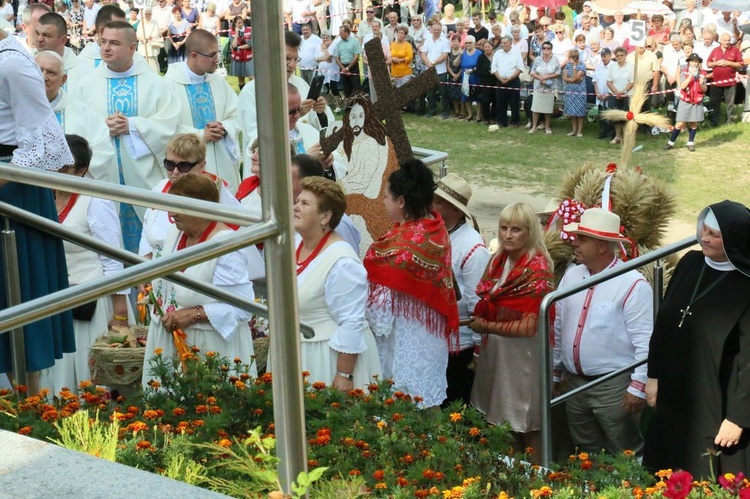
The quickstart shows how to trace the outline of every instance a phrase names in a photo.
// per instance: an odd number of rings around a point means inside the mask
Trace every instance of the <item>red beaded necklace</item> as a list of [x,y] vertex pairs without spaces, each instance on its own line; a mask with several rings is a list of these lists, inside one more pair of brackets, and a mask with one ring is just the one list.
[[75,193],[72,194],[64,208],[58,212],[58,220],[61,225],[65,220],[74,206],[80,194]]
[[297,275],[300,275],[318,255],[322,250],[328,240],[333,232],[332,230],[326,234],[320,241],[311,254],[302,262],[299,261],[299,257],[303,246],[303,242],[301,242],[296,250]]
[[[217,222],[213,220],[207,227],[200,237],[196,244],[198,244],[206,241],[211,232],[216,228]],[[181,250],[185,248],[187,244],[188,235],[183,232],[178,242],[176,249],[177,251]]]

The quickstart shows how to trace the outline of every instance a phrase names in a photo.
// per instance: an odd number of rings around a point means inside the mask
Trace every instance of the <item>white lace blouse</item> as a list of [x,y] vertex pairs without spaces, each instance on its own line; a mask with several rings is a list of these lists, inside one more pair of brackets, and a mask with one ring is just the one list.
[[14,152],[11,161],[17,165],[51,171],[55,171],[74,162],[62,130],[57,121],[46,97],[41,72],[24,49],[13,37],[9,36],[0,41],[0,107],[0,144],[19,146]]

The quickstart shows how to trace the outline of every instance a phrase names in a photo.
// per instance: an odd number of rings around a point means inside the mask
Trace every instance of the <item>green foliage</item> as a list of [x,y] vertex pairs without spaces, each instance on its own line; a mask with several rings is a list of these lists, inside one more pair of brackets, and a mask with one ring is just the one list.
[[59,430],[59,440],[51,440],[57,444],[66,448],[84,453],[110,461],[116,461],[116,453],[118,442],[118,423],[100,422],[98,410],[93,419],[89,419],[89,411],[80,411],[67,418],[61,420],[54,425]]

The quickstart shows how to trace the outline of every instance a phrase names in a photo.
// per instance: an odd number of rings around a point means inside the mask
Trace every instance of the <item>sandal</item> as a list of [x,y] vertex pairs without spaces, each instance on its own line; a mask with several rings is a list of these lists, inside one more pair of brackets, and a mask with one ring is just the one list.
[[470,122],[474,121],[472,116],[468,116],[467,118],[466,116],[466,121],[469,122]]
[[621,142],[621,138],[619,137],[614,137],[610,142],[610,144],[620,144]]

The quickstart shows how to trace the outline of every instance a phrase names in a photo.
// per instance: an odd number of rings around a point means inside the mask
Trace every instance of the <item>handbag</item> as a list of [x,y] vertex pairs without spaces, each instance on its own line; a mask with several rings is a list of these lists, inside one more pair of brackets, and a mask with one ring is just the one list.
[[97,300],[96,300],[86,303],[72,309],[72,315],[75,320],[84,321],[91,321],[95,312],[97,305]]
[[467,97],[470,95],[470,90],[469,79],[470,75],[468,73],[464,72],[462,79],[461,90],[462,94]]

